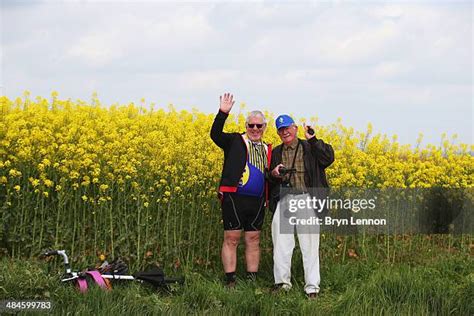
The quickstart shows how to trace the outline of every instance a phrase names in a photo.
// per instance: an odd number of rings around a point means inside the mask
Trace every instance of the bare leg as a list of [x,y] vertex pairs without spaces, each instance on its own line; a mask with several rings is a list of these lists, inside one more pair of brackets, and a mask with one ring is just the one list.
[[221,255],[222,260],[225,273],[234,272],[236,271],[237,259],[237,247],[239,243],[241,232],[240,230],[225,230],[224,233],[224,238]]
[[258,272],[260,256],[260,249],[259,245],[260,237],[260,231],[248,231],[244,233],[245,241],[245,255],[247,267],[247,272]]

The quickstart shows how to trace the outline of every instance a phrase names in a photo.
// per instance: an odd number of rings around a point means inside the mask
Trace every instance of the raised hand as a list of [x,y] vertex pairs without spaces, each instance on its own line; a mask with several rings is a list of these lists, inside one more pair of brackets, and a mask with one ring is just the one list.
[[233,95],[229,93],[225,93],[224,96],[220,96],[220,111],[224,112],[225,113],[229,113],[231,110],[235,102],[233,99]]
[[306,125],[305,123],[303,124],[305,135],[305,137],[307,140],[313,137],[315,137],[314,133],[314,129],[312,129],[312,127],[308,125]]

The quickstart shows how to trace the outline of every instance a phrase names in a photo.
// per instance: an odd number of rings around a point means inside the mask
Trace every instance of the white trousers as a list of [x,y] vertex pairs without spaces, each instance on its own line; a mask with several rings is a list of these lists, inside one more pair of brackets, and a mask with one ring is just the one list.
[[[303,194],[299,195],[286,195],[277,205],[272,222],[272,232],[275,284],[283,284],[284,288],[291,289],[291,265],[293,250],[295,246],[295,233],[283,233],[280,231],[283,221],[287,221],[284,225],[288,226],[288,199],[307,199],[308,194]],[[311,228],[311,233],[306,229],[299,228],[302,227],[297,225],[293,228],[298,237],[303,262],[305,285],[304,289],[306,293],[318,293],[320,282],[319,251],[319,243],[320,237],[319,230],[319,226]],[[307,209],[306,211],[314,215],[314,209]]]

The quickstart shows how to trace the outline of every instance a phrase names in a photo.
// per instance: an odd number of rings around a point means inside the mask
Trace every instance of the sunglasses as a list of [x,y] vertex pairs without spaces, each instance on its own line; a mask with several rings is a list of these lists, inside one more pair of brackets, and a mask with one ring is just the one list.
[[256,126],[259,130],[260,129],[263,128],[264,124],[249,124],[251,123],[247,124],[247,128],[248,127],[252,129]]

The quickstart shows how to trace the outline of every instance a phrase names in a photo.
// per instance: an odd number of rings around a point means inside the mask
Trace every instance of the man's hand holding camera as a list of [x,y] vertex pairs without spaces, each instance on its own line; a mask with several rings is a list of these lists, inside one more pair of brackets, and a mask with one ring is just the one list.
[[315,137],[315,133],[314,129],[310,126],[305,124],[303,124],[305,135],[305,137],[308,141],[311,138]]
[[271,172],[272,176],[276,178],[281,178],[284,176],[280,174],[280,168],[284,168],[284,165],[282,164],[280,164],[276,166]]
[[282,164],[278,164],[272,171],[272,175],[275,177],[281,178],[285,176],[286,175],[288,175],[297,171],[296,168],[287,168]]

